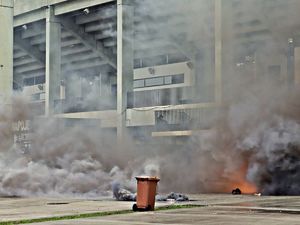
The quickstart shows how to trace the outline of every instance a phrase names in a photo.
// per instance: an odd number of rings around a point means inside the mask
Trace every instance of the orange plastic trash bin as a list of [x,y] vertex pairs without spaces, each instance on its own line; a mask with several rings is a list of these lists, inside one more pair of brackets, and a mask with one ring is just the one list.
[[156,191],[157,183],[158,183],[160,179],[156,177],[144,176],[138,176],[140,177],[136,177],[137,181],[137,200],[136,204],[133,205],[133,211],[147,211],[154,210],[155,202]]

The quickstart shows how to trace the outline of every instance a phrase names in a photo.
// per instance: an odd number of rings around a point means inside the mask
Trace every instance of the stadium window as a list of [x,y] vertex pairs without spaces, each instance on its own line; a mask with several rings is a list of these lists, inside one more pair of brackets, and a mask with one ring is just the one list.
[[30,86],[34,85],[34,77],[30,77],[32,78],[26,78],[23,80],[24,86]]
[[156,86],[163,85],[164,83],[164,78],[162,77],[157,77],[155,78],[145,79],[145,86],[147,87]]
[[133,87],[136,88],[141,88],[145,86],[145,82],[142,78],[141,80],[134,80]]
[[177,84],[184,83],[184,74],[179,74],[177,75],[173,75],[172,78],[172,84]]
[[168,76],[164,77],[164,83],[165,85],[169,85],[172,84],[172,77],[171,76]]
[[45,76],[37,76],[39,77],[35,77],[35,84],[44,84],[45,82]]

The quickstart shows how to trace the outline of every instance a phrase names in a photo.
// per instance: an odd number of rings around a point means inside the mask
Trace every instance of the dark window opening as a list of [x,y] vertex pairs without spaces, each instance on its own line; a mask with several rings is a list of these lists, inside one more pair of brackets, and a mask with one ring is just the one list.
[[142,79],[134,80],[134,88],[140,88],[157,86],[168,85],[176,84],[180,84],[184,83],[184,74],[178,74],[176,75],[172,75],[159,77]]
[[34,77],[30,77],[32,78],[25,78],[24,81],[24,85],[26,86],[30,86],[34,85]]
[[44,84],[45,82],[45,76],[38,76],[36,77],[24,78],[23,82],[24,86],[31,86],[39,84]]
[[176,75],[172,76],[172,84],[177,84],[184,83],[184,74],[178,74],[180,75]]
[[133,86],[135,87],[133,88],[141,88],[145,87],[145,80],[143,79],[139,80],[134,80]]
[[37,76],[39,77],[35,77],[35,84],[44,84],[45,82],[45,76]]

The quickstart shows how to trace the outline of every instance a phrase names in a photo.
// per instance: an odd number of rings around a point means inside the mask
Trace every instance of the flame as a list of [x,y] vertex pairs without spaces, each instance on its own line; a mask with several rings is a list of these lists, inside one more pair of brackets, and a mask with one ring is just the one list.
[[246,179],[248,167],[248,164],[246,160],[241,167],[233,172],[233,170],[228,177],[229,177],[225,182],[224,192],[229,193],[231,193],[234,189],[238,188],[241,190],[242,194],[253,194],[258,192],[258,187],[257,189],[256,185],[250,182]]
[[247,181],[243,181],[245,182],[240,182],[233,184],[232,184],[231,188],[232,186],[231,190],[236,189],[234,188],[239,188],[242,192],[244,194],[252,194],[257,193],[257,187],[253,184]]
[[252,183],[248,181],[247,182],[246,176],[248,168],[248,164],[249,163],[245,162],[244,163],[239,170],[232,174],[232,177],[233,181],[231,182],[229,182],[229,186],[231,189],[232,190],[238,188],[240,189],[243,194],[253,194],[257,192],[258,190],[256,186]]

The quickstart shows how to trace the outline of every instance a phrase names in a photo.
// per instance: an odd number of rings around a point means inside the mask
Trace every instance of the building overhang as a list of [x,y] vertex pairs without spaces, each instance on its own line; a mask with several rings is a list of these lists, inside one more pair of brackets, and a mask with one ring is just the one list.
[[76,0],[72,1],[64,0],[27,0],[25,1],[16,1],[14,8],[14,27],[20,26],[25,24],[30,23],[41,20],[46,18],[46,8],[51,5],[55,6],[54,7],[54,11],[55,15],[60,15],[78,10],[91,7],[98,5],[105,4],[110,2],[114,2],[114,0],[80,0],[82,1]]

